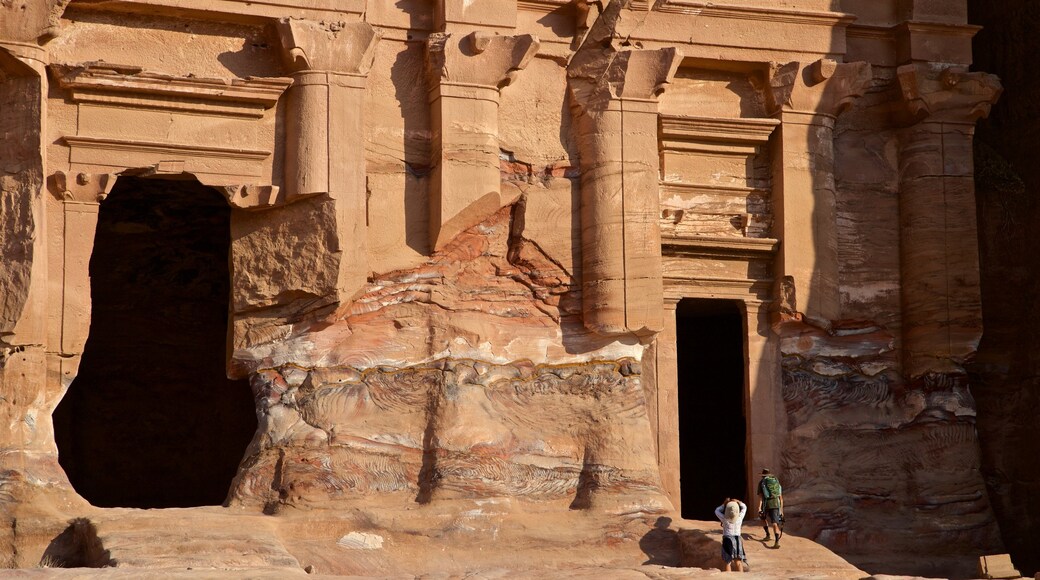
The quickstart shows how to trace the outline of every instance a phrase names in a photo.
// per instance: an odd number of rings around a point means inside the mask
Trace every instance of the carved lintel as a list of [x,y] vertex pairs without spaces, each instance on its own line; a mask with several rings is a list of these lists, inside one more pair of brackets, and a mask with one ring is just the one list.
[[431,88],[443,84],[462,84],[501,88],[510,84],[515,78],[517,73],[525,68],[537,52],[540,45],[539,38],[529,34],[512,36],[499,35],[484,31],[476,31],[460,38],[449,33],[432,33],[427,42],[426,62]]
[[915,123],[927,118],[935,121],[973,124],[979,119],[988,116],[992,106],[999,98],[1003,89],[997,76],[981,72],[968,72],[965,66],[953,66],[940,68],[927,64],[908,64],[898,68],[897,73],[906,109],[904,123]]
[[835,117],[843,112],[870,87],[873,78],[871,64],[864,62],[840,63],[831,59],[821,59],[804,66],[800,62],[771,63],[766,90],[769,107],[775,115],[783,111],[805,112]]
[[74,176],[68,175],[61,170],[52,174],[48,180],[48,188],[55,197],[62,201],[86,203],[99,203],[104,200],[111,191],[117,179],[117,175],[104,173],[99,174],[79,173]]
[[90,102],[124,106],[140,106],[148,108],[261,118],[266,110],[274,106],[293,80],[288,78],[257,78],[235,79],[201,78],[190,76],[175,76],[143,70],[139,67],[96,62],[78,64],[53,64],[48,67],[60,87],[68,91],[73,102]]
[[321,70],[344,74],[367,75],[375,58],[375,50],[382,33],[366,22],[354,22],[322,23],[305,20],[287,18],[277,21],[276,28],[282,44],[284,61],[292,72]]
[[17,43],[34,43],[42,45],[59,35],[61,31],[60,19],[70,0],[36,0],[34,1],[0,2],[0,43],[8,42]]

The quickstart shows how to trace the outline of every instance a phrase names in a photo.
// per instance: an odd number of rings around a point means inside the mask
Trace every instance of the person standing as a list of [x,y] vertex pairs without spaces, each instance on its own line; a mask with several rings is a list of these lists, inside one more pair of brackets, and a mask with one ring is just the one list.
[[782,530],[780,525],[783,519],[783,505],[782,488],[778,479],[767,469],[763,469],[761,473],[762,477],[758,486],[758,494],[760,498],[760,512],[766,524],[766,534],[765,539],[767,543],[770,539],[769,529],[772,528],[774,535],[774,541],[773,548],[778,548]]
[[726,498],[722,504],[716,508],[715,514],[720,521],[723,529],[722,550],[722,556],[725,563],[722,571],[749,571],[747,563],[741,536],[741,526],[747,511],[747,506],[738,499]]

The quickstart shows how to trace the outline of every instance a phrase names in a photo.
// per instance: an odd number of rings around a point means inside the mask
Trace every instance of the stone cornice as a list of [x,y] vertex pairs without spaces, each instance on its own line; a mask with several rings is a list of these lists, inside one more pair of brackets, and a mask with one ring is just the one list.
[[780,241],[770,238],[758,238],[736,237],[692,236],[690,237],[662,237],[662,254],[667,255],[724,258],[738,258],[747,259],[751,258],[768,259],[774,255],[779,247]]
[[658,12],[718,18],[726,18],[753,21],[765,21],[831,27],[848,26],[857,19],[856,15],[847,13],[827,11],[812,11],[731,5],[694,0],[665,0],[654,5],[653,10]]
[[681,140],[714,141],[730,143],[765,143],[779,123],[776,119],[723,118],[716,118],[670,115],[660,115],[660,136],[662,140]]
[[257,23],[284,18],[304,18],[317,21],[359,20],[366,10],[367,0],[108,0],[96,3],[73,0],[73,6],[81,9],[136,13],[149,15],[164,14],[188,15],[195,18]]
[[274,105],[293,81],[288,78],[268,78],[222,79],[172,76],[160,73],[144,71],[138,67],[98,63],[87,63],[75,65],[63,64],[50,65],[49,69],[60,87],[68,91],[73,102],[89,102],[106,104],[259,118]]

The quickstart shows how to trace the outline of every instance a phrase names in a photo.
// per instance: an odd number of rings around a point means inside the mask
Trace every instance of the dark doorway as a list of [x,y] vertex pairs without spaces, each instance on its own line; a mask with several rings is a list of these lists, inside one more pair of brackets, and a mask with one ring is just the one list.
[[677,349],[681,494],[681,514],[686,519],[714,520],[714,510],[725,497],[740,497],[752,507],[749,498],[743,497],[747,490],[745,383],[745,325],[741,303],[732,300],[684,299],[677,305]]
[[226,379],[225,367],[229,290],[230,208],[219,194],[195,181],[154,180],[122,176],[107,199],[101,203],[95,241],[89,266],[92,302],[90,330],[78,374],[54,415],[59,458],[75,489],[95,506],[152,508],[222,505],[245,449],[257,426],[249,382]]

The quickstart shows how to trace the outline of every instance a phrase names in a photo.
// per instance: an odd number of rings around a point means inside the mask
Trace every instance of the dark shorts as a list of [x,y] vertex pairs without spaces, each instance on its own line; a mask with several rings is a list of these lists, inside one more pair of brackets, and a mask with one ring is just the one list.
[[735,560],[746,560],[743,544],[740,536],[734,536],[724,535],[722,542],[722,555],[723,559],[727,564]]
[[764,511],[765,521],[768,523],[774,523],[779,525],[781,520],[780,516],[780,512],[779,508],[768,508]]

